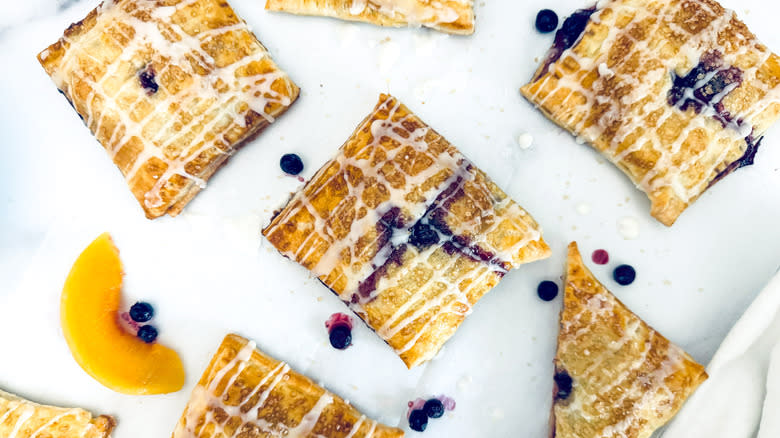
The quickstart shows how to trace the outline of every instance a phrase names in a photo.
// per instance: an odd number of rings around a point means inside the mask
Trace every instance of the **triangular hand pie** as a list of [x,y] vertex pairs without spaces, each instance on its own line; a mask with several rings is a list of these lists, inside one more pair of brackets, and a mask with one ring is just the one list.
[[523,264],[549,257],[550,251],[535,220],[454,147],[393,97],[382,95],[375,109],[358,127],[332,160],[325,164],[273,219],[263,233],[282,254],[309,269],[389,344],[410,368],[431,359],[454,333],[479,299],[499,282],[507,272]]
[[265,355],[256,348],[255,343],[236,335],[227,335],[194,390],[190,400],[173,434],[173,438],[253,438],[270,437],[306,438],[396,438],[405,435],[401,430],[385,426],[365,417],[347,402],[316,384],[306,377],[290,369],[288,365]]
[[82,409],[74,408],[70,409],[36,404],[0,390],[0,437],[5,438],[108,438],[116,423],[112,417],[106,416],[93,417],[90,413]]
[[266,50],[225,0],[177,0],[155,1],[118,0],[106,1],[81,21],[70,26],[60,40],[39,54],[39,61],[123,174],[133,194],[149,218],[178,214],[244,141],[268,125],[296,100],[299,90],[286,74],[277,67]]
[[736,169],[752,163],[764,133],[780,116],[780,59],[761,44],[733,12],[710,0],[609,0],[599,2],[599,9],[580,10],[566,20],[556,36],[555,44],[530,83],[522,88],[522,94],[552,120],[584,142],[589,143],[623,171],[651,200],[651,214],[668,227],[707,189]]
[[383,26],[423,26],[454,34],[472,34],[474,30],[474,21],[473,0],[267,0],[266,9],[305,15],[316,15],[333,17],[345,20],[365,22]]
[[692,393],[707,377],[705,370],[686,353],[654,330],[629,310],[602,285],[583,264],[576,243],[571,243],[569,247],[564,299],[555,363],[555,385],[551,436],[557,438],[646,438],[673,417]]

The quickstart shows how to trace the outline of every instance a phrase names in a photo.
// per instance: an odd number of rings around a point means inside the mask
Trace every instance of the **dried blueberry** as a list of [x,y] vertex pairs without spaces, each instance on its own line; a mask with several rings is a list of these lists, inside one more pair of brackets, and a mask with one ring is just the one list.
[[329,337],[330,342],[333,347],[341,350],[345,349],[350,345],[352,340],[350,328],[346,325],[341,324],[334,327],[330,330]]
[[302,171],[304,167],[303,163],[301,159],[298,155],[294,154],[286,154],[281,157],[280,162],[280,166],[283,171],[288,174],[293,175],[298,175]]
[[157,329],[153,326],[149,325],[145,325],[138,328],[137,336],[146,343],[153,343],[157,339],[158,333]]
[[146,322],[152,319],[154,315],[154,310],[152,306],[148,303],[144,302],[137,302],[130,308],[129,315],[133,321],[141,323]]
[[414,410],[410,413],[409,420],[409,425],[411,429],[418,432],[422,432],[426,429],[428,422],[428,417],[423,410]]
[[423,409],[426,415],[430,418],[438,418],[443,417],[445,409],[444,405],[439,399],[434,398],[425,402]]
[[558,27],[559,19],[556,13],[549,9],[544,9],[539,11],[536,17],[535,25],[537,30],[541,33],[548,33],[554,31]]

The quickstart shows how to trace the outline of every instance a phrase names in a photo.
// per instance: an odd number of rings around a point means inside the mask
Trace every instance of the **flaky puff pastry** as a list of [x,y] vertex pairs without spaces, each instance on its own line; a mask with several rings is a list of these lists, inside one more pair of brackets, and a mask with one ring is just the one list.
[[452,335],[480,298],[498,283],[505,273],[519,265],[548,257],[550,252],[534,219],[442,137],[391,96],[382,95],[374,111],[362,122],[333,159],[326,163],[272,220],[262,233],[282,254],[309,269],[395,350],[410,368],[432,358]]
[[96,417],[83,409],[75,408],[70,409],[36,404],[0,390],[0,437],[7,438],[108,438],[116,424],[112,417],[103,415]]
[[266,50],[225,0],[107,0],[81,21],[70,26],[61,39],[38,55],[39,61],[123,173],[132,192],[150,219],[167,214],[174,216],[203,188],[210,177],[246,139],[268,125],[288,108],[298,96],[299,88],[274,63]]
[[557,352],[554,362],[556,372],[551,436],[558,438],[646,438],[675,415],[685,401],[707,377],[705,370],[686,353],[654,330],[628,309],[597,280],[583,263],[576,243],[571,243],[569,248],[563,308],[561,313]]
[[333,17],[344,20],[365,22],[382,26],[422,26],[453,34],[471,35],[474,31],[474,21],[473,0],[267,0],[265,9],[304,15],[315,15]]
[[565,22],[548,57],[529,84],[522,88],[522,94],[556,123],[599,151],[628,175],[651,199],[651,215],[670,227],[685,209],[713,184],[735,169],[752,163],[764,133],[780,116],[780,59],[759,42],[735,14],[711,0],[612,0],[599,3],[601,9],[580,10]]
[[265,355],[255,347],[255,343],[236,335],[226,336],[194,390],[190,400],[173,434],[173,438],[250,438],[273,437],[304,438],[386,438],[403,437],[403,431],[383,425],[368,419],[347,402],[319,386],[306,377],[290,369],[288,365]]

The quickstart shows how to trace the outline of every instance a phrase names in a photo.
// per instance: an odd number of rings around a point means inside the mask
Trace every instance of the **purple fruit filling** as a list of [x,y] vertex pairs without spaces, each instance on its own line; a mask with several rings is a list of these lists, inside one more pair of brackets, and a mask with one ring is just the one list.
[[151,65],[147,65],[144,69],[139,72],[138,75],[141,87],[145,89],[148,95],[154,94],[158,91],[159,87],[155,79],[156,75],[154,70]]
[[593,8],[577,10],[565,20],[562,26],[556,33],[554,43],[548,54],[546,59],[533,81],[537,80],[547,73],[549,66],[559,60],[564,51],[574,46],[583,34],[592,15],[597,11],[596,7],[591,7]]
[[569,374],[564,370],[556,373],[554,377],[555,387],[555,400],[563,400],[567,399],[570,395],[572,391],[573,385],[573,380]]

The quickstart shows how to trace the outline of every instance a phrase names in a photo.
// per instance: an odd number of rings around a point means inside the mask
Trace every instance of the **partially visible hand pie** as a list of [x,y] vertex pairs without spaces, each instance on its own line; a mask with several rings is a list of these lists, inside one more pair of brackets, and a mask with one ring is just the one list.
[[203,188],[210,177],[246,139],[269,124],[289,107],[298,96],[298,87],[274,63],[266,50],[224,0],[116,0],[104,2],[81,21],[70,26],[61,39],[38,55],[39,61],[124,175],[132,192],[150,219],[167,214],[174,216]]
[[116,424],[112,417],[103,415],[96,417],[83,409],[75,408],[70,409],[36,404],[0,390],[0,437],[7,438],[108,438]]
[[600,9],[579,10],[568,18],[556,35],[555,44],[530,83],[522,88],[522,94],[556,123],[595,148],[627,174],[636,185],[648,195],[652,203],[651,214],[668,227],[707,189],[737,168],[751,164],[765,132],[780,116],[780,59],[761,44],[735,14],[711,0],[611,0],[599,2]]
[[686,353],[654,330],[628,309],[601,284],[584,265],[576,244],[571,243],[569,249],[563,308],[560,319],[560,331],[555,361],[555,379],[552,438],[595,438],[599,437],[646,438],[672,418],[691,394],[707,377],[705,370]]
[[332,17],[352,21],[360,21],[383,26],[423,26],[449,33],[466,35],[474,33],[474,21],[473,0],[267,0],[266,9],[305,15],[316,15]]
[[311,271],[389,344],[410,368],[431,359],[454,333],[479,299],[497,284],[507,272],[523,264],[548,257],[550,252],[534,219],[448,142],[393,97],[382,95],[375,109],[358,127],[332,160],[326,163],[271,221],[262,233],[283,255],[299,263]]
[[267,356],[257,349],[254,343],[236,335],[227,335],[194,390],[190,400],[173,434],[173,438],[245,438],[276,437],[301,438],[384,438],[403,437],[403,431],[380,424],[365,417],[347,402],[294,371],[285,363]]

